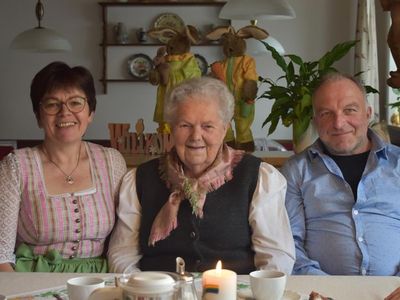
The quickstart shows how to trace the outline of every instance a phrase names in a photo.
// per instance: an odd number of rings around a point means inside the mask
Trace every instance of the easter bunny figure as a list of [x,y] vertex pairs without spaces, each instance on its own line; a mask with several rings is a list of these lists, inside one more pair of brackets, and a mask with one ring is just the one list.
[[166,46],[160,47],[154,60],[154,68],[149,75],[149,80],[151,84],[158,85],[156,105],[153,120],[159,124],[157,131],[160,133],[170,133],[170,129],[168,124],[164,122],[163,114],[164,106],[164,98],[173,87],[184,80],[190,78],[201,77],[201,71],[194,56],[190,51],[191,44],[196,43],[200,40],[199,35],[195,27],[187,25],[184,31],[180,32],[172,28],[167,27],[154,29],[148,31],[148,35],[153,38],[158,38],[163,37],[168,39]]
[[246,50],[246,44],[245,39],[252,38],[260,40],[267,38],[269,35],[266,31],[254,25],[250,25],[242,28],[236,32],[232,26],[223,26],[215,28],[213,31],[207,34],[206,38],[210,40],[220,40],[225,57],[223,60],[215,62],[211,65],[211,71],[212,75],[225,82],[235,98],[235,108],[234,119],[236,135],[236,139],[232,128],[229,129],[224,140],[230,145],[238,149],[242,149],[250,152],[254,151],[254,140],[251,130],[251,126],[254,120],[254,112],[255,114],[254,104],[258,89],[257,87],[258,75],[256,71],[255,59],[245,54]]

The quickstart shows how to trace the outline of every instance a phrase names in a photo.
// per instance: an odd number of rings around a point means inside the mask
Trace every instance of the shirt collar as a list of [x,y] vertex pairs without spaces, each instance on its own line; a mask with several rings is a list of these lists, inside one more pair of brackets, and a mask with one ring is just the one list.
[[[374,131],[369,128],[367,134],[371,142],[371,147],[370,151],[376,154],[377,157],[380,158],[387,159],[388,157],[388,153],[387,155],[388,149],[388,144],[379,137]],[[308,155],[311,160],[315,159],[317,156],[321,156],[324,155],[324,147],[319,137],[312,145],[308,147],[305,151],[307,151]]]

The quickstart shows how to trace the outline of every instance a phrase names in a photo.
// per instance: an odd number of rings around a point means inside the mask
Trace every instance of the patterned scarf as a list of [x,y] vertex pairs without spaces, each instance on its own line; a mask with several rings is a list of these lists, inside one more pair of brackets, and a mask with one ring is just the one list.
[[203,208],[207,193],[216,190],[226,182],[232,179],[232,173],[233,169],[241,160],[245,152],[240,150],[235,150],[224,144],[218,153],[216,158],[212,164],[208,167],[200,177],[196,178],[192,178],[185,176],[183,166],[174,148],[160,159],[160,170],[161,178],[165,181],[168,188],[171,192],[167,201],[160,210],[153,222],[149,239],[148,244],[154,246],[157,241],[165,239],[178,225],[177,218],[179,208],[182,201],[186,199],[190,202],[193,214],[200,218],[203,218]]

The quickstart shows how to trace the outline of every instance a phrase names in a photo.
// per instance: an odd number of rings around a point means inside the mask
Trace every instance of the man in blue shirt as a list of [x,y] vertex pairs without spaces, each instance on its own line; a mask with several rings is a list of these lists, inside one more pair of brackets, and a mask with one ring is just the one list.
[[333,73],[323,78],[313,95],[314,123],[320,138],[304,151],[288,160],[281,170],[287,180],[286,206],[289,216],[296,247],[296,262],[292,274],[331,275],[400,275],[400,148],[386,143],[367,127],[372,110],[367,103],[364,88],[354,79],[338,73]]

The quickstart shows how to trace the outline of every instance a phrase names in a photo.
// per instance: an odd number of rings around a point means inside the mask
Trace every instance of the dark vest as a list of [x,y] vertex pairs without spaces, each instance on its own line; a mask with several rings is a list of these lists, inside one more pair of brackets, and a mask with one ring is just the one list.
[[251,236],[252,232],[248,222],[249,208],[257,183],[260,160],[250,155],[245,155],[240,163],[234,168],[232,180],[226,183],[217,190],[207,194],[203,218],[197,218],[193,213],[188,200],[182,201],[178,215],[178,227],[165,239],[149,247],[147,244],[153,220],[167,199],[170,193],[165,184],[160,178],[158,169],[159,165],[159,159],[153,160],[139,166],[137,170],[136,181],[138,197],[142,207],[142,217],[140,231],[140,245],[143,256],[140,262],[140,270],[175,271],[175,261],[178,256],[182,257],[186,263],[186,270],[193,272],[202,272],[206,270],[215,268],[217,261],[221,260],[224,268],[233,270],[239,274],[246,274],[255,269],[254,262],[254,252],[251,248]]

